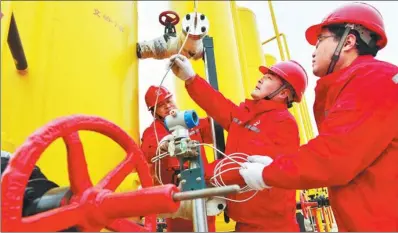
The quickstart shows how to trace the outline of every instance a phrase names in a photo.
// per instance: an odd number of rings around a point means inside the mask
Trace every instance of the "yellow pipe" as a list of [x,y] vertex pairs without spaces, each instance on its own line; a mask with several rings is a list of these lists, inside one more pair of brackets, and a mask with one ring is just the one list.
[[264,54],[265,61],[265,65],[268,67],[272,66],[273,65],[277,62],[277,60],[273,55],[269,54]]
[[325,232],[325,231],[322,221],[321,209],[319,208],[315,208],[311,210],[314,210],[315,214],[314,216],[315,216],[316,225],[317,225],[319,229],[318,228],[319,232]]
[[238,51],[239,53],[240,67],[242,75],[242,80],[244,88],[245,96],[246,98],[250,98],[250,92],[248,93],[249,84],[248,80],[250,80],[250,74],[248,70],[249,68],[248,62],[249,56],[247,56],[248,50],[247,46],[248,47],[252,46],[244,40],[251,39],[248,35],[243,32],[243,28],[245,28],[241,26],[244,25],[246,28],[248,22],[246,22],[239,16],[241,16],[237,6],[235,1],[230,1],[232,16],[233,16],[233,20]]
[[[307,119],[309,127],[309,138],[312,139],[316,136],[314,136],[314,131],[312,125],[308,111],[310,111],[309,107],[308,109],[307,101],[304,101],[303,104],[304,109],[307,109],[307,115],[308,115]],[[316,125],[313,127],[317,127]]]
[[[137,10],[135,1],[125,2],[92,2],[73,1],[69,2],[53,1],[12,1],[13,11],[28,62],[29,70],[23,77],[17,73],[9,48],[2,50],[1,73],[1,131],[9,138],[13,140],[11,143],[18,146],[22,144],[28,136],[40,127],[58,117],[74,114],[82,114],[97,115],[115,123],[130,134],[137,143],[139,142],[138,99],[138,86],[137,79],[138,61],[135,55],[135,44],[137,40]],[[120,147],[105,136],[89,132],[79,132],[83,144],[91,179],[94,184],[125,158],[125,153]],[[45,152],[38,163],[46,176],[62,186],[69,186],[65,145],[61,139],[55,141]],[[135,188],[127,178],[120,188],[125,189]]]
[[240,56],[242,68],[243,77],[243,81],[245,89],[245,94],[246,98],[251,98],[251,93],[255,86],[261,76],[261,74],[257,68],[261,65],[265,65],[265,58],[262,51],[260,38],[255,14],[249,9],[244,7],[237,7],[235,10],[237,11],[238,23],[235,27],[237,33],[239,33],[242,40],[237,40],[239,41],[238,46],[242,52],[241,52]]
[[[264,45],[272,41],[277,38],[277,36],[273,36],[275,37],[272,37],[262,42],[261,44]],[[280,33],[279,35],[281,35]]]
[[[279,35],[280,34],[277,26],[276,19],[273,8],[271,0],[268,0],[268,3],[271,15],[273,25],[274,29],[275,35]],[[278,46],[282,62],[283,61],[285,60],[285,56],[284,55],[282,45],[279,36],[276,36]]]
[[331,230],[331,225],[330,218],[325,206],[323,206],[322,208],[321,206],[323,215],[325,222],[325,224],[326,232],[330,232]]

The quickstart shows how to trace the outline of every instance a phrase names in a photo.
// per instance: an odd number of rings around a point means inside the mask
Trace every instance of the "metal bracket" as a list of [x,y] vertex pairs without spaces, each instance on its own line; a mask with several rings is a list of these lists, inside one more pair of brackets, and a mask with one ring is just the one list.
[[[213,37],[205,36],[203,40],[204,54],[204,59],[206,70],[206,75],[207,79],[210,84],[215,90],[219,90],[218,86],[218,82],[216,68],[214,48]],[[225,147],[224,130],[220,124],[211,119],[212,123],[213,133],[213,141],[216,146],[220,151],[225,152]],[[216,159],[220,159],[224,157],[221,153],[215,151],[215,155]]]
[[22,43],[20,37],[15,19],[14,14],[12,14],[11,17],[10,26],[7,41],[13,57],[14,59],[15,65],[17,70],[22,71],[27,69],[28,67],[27,60],[24,51]]

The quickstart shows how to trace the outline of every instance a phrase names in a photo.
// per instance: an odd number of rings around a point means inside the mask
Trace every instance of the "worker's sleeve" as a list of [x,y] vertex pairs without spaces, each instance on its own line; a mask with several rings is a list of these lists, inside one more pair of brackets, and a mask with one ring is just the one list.
[[211,122],[209,117],[203,119],[202,120],[201,118],[199,123],[200,127],[200,133],[204,143],[209,143],[209,144],[213,143],[213,138],[212,131]]
[[[145,130],[142,137],[141,150],[142,150],[147,161],[147,162],[151,164],[151,160],[156,154],[156,152],[158,144],[156,139],[155,130],[153,129],[153,125],[150,126],[150,127]],[[158,140],[160,141],[163,137],[167,135],[169,133],[163,128],[165,127],[156,127],[156,131],[158,135]]]
[[298,153],[278,156],[270,166],[263,169],[263,181],[268,185],[282,188],[303,189],[346,184],[356,177],[359,173],[368,167],[379,157],[392,141],[397,132],[398,124],[398,85],[393,84],[390,77],[377,72],[363,72],[363,77],[354,78],[340,94],[334,106],[330,109],[327,117],[319,129],[319,136],[300,148]]
[[190,84],[186,85],[186,88],[191,98],[210,116],[226,130],[228,130],[231,123],[232,119],[233,112],[237,111],[238,107],[231,101],[227,99],[219,92],[214,89],[203,79],[197,74],[194,79]]

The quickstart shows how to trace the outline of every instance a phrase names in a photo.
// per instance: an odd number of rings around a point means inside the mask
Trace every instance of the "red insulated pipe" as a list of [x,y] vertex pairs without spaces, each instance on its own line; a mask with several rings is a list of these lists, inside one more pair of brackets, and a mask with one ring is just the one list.
[[179,190],[175,185],[169,184],[168,185],[158,186],[141,189],[133,192],[117,193],[109,193],[104,195],[99,202],[99,210],[108,218],[125,218],[130,217],[152,215],[150,214],[169,213],[176,212],[180,205],[179,201],[175,202],[173,199],[173,194],[179,192]]

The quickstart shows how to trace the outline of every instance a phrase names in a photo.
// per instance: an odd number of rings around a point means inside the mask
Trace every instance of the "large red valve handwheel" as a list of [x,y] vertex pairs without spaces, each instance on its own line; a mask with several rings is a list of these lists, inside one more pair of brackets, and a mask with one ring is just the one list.
[[164,26],[166,26],[168,23],[172,25],[177,25],[180,20],[180,19],[177,13],[173,11],[163,11],[159,16],[159,22]]
[[[79,115],[74,115],[57,119],[39,129],[26,140],[15,152],[2,176],[1,182],[2,190],[2,231],[60,231],[76,225],[81,231],[98,231],[105,227],[110,230],[119,231],[156,231],[156,213],[174,212],[179,208],[179,202],[172,201],[172,194],[179,191],[173,184],[159,187],[149,187],[153,185],[148,167],[141,151],[131,138],[120,128],[114,124],[99,117]],[[52,142],[62,137],[66,145],[68,157],[68,170],[72,196],[67,203],[64,203],[61,207],[27,217],[22,217],[23,196],[29,177],[42,153]],[[77,131],[84,130],[94,131],[106,135],[118,143],[127,153],[126,158],[113,170],[106,175],[97,185],[93,186],[88,173],[87,166],[82,145]],[[144,189],[122,193],[112,193],[135,167]],[[124,218],[135,216],[146,216],[144,227]],[[154,201],[158,203],[153,205]]]

